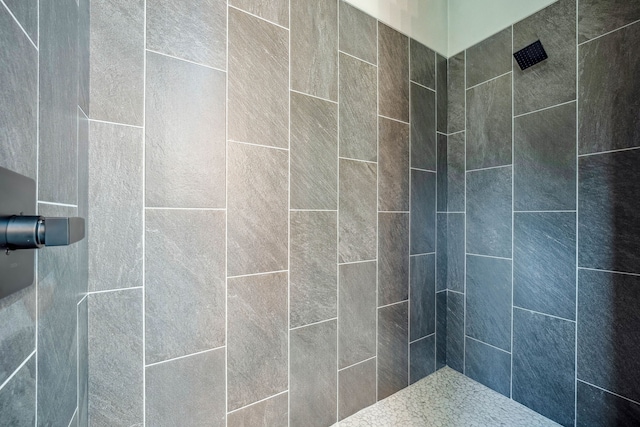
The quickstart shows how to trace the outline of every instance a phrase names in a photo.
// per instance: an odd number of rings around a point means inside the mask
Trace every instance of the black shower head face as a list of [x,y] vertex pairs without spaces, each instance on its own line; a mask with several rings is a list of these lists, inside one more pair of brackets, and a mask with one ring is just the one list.
[[544,48],[539,40],[524,48],[515,53],[514,52],[514,57],[522,70],[524,70],[548,58],[548,56]]

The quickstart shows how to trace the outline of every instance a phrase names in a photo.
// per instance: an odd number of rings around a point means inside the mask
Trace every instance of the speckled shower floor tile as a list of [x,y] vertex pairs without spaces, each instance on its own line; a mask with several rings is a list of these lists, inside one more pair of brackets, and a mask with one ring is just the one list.
[[446,367],[428,377],[370,407],[364,409],[339,423],[339,427],[380,427],[384,426],[421,427],[436,426],[440,427],[457,426],[506,426],[513,427],[520,426],[527,427],[558,426],[558,424],[472,380],[449,368]]

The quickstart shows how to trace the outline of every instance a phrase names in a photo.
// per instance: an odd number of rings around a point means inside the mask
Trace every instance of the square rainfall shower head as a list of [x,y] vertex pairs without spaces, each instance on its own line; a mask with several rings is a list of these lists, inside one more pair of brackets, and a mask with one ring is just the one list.
[[513,54],[518,64],[522,70],[524,70],[548,58],[548,56],[541,43],[539,40],[522,49]]

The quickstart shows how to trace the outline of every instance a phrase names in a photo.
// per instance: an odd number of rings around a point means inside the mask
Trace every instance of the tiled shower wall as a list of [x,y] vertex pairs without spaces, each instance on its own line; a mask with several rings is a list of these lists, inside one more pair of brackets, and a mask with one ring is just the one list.
[[[37,186],[37,213],[43,216],[80,216],[86,218],[88,213],[87,184],[88,106],[89,0],[24,1],[4,0],[0,2],[0,127],[0,166],[35,179]],[[87,277],[87,239],[68,247],[50,247],[37,251],[36,284],[0,300],[0,426],[86,425],[86,403],[87,377],[86,373]]]
[[345,3],[335,0],[270,0],[194,1],[93,0],[91,6],[91,92],[89,170],[90,222],[89,311],[89,421],[90,425],[208,426],[276,425],[327,426],[435,371],[436,53]]
[[[640,3],[617,0],[561,0],[448,60],[447,88],[448,110],[448,123],[438,120],[438,260],[437,285],[438,327],[447,331],[438,335],[438,367],[445,364],[566,426],[637,425],[640,421],[640,310],[640,218],[638,200],[640,192],[640,82]],[[523,72],[512,59],[512,53],[540,39],[550,59]]]

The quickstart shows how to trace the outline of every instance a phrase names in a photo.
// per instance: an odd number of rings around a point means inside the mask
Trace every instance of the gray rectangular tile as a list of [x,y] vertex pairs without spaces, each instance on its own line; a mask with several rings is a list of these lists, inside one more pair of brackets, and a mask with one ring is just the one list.
[[448,136],[443,134],[438,133],[437,136],[437,200],[437,212],[446,212],[448,209],[448,165]]
[[438,254],[437,287],[438,291],[447,289],[459,292],[464,292],[465,256],[465,214],[454,213],[449,214],[438,214]]
[[436,236],[437,246],[436,250],[437,262],[436,290],[439,292],[447,289],[448,245],[448,217],[446,213],[436,213]]
[[90,42],[90,0],[79,0],[78,3],[78,90],[78,105],[88,116],[90,113],[90,68],[91,63],[90,56],[91,47]]
[[379,80],[379,114],[388,117],[408,122],[409,118],[409,41],[407,37],[389,26],[378,22]]
[[403,213],[378,213],[378,220],[378,306],[386,305],[408,299],[409,285],[409,214]]
[[228,306],[227,355],[227,384],[228,388],[227,409],[231,411],[266,398],[287,389],[288,381],[288,362],[287,273],[274,273],[270,274],[228,279],[227,302]]
[[[89,203],[92,210],[87,222],[89,241],[89,290],[94,291],[142,286],[142,251],[143,227],[142,222],[143,200],[143,175],[142,171],[143,157],[142,153],[143,137],[142,129],[90,121],[89,174]],[[115,224],[106,228],[105,224]]]
[[226,78],[225,73],[154,53],[147,52],[146,94],[145,161],[146,187],[146,206],[170,207],[225,208],[225,110]]
[[471,87],[511,71],[512,67],[512,59],[511,55],[512,41],[512,27],[507,28],[489,37],[467,49],[466,54],[466,87]]
[[436,193],[436,174],[417,170],[411,170],[411,254],[418,254],[435,252],[436,216],[436,205],[435,201]]
[[367,407],[376,403],[376,359],[371,359],[361,363],[350,367],[338,372],[339,380],[339,420],[342,420],[359,411]]
[[339,309],[338,313],[339,367],[343,368],[372,357],[376,355],[376,261],[362,263],[339,265]]
[[[320,427],[332,425],[336,422],[337,410],[337,320],[326,322],[309,326],[291,331],[291,351],[290,355],[291,371],[290,385],[291,401],[290,424],[297,426],[316,426]],[[313,367],[308,363],[313,359]]]
[[519,117],[514,119],[514,209],[519,210],[575,210],[576,204],[576,104],[571,103]]
[[578,203],[579,241],[579,266],[608,270],[640,273],[640,224],[637,213],[639,205],[637,195],[640,191],[640,171],[637,166],[640,162],[640,150],[634,150],[579,158],[579,199]]
[[410,79],[420,84],[432,89],[436,90],[436,55],[434,51],[414,39],[410,39]]
[[34,354],[14,376],[0,391],[0,424],[6,426],[34,426],[36,415],[35,411],[36,403],[36,357]]
[[640,19],[640,4],[633,1],[619,0],[581,0],[579,3],[578,16],[579,14],[579,35],[578,42],[581,43],[616,29]]
[[91,49],[90,56],[90,82],[91,114],[90,118],[125,124],[143,125],[144,95],[144,31],[145,0],[92,0],[90,22],[91,29],[90,40]]
[[408,303],[404,302],[378,309],[378,350],[377,354],[378,368],[378,400],[381,400],[408,386]]
[[144,405],[143,312],[143,293],[141,289],[132,289],[113,292],[92,294],[88,295],[89,333],[88,349],[90,349],[88,361],[89,383],[89,425],[105,426],[122,425],[142,425],[144,414]]
[[[640,44],[636,43],[640,36],[640,25],[636,24],[579,47],[578,86],[579,155],[589,153],[640,146],[640,124],[637,120],[640,109],[640,82],[636,77],[640,71]],[[640,6],[634,5],[637,10],[640,14]],[[615,1],[617,7],[623,2]]]
[[576,215],[572,213],[548,213],[516,213],[514,220],[514,305],[536,311],[568,319],[575,319],[576,277]]
[[504,257],[511,257],[512,235],[512,167],[504,167],[495,169],[476,171],[467,173],[467,227],[466,231],[467,247],[467,253]]
[[446,200],[446,211],[465,211],[465,169],[466,161],[465,157],[466,137],[465,132],[461,132],[453,135],[448,136],[446,156],[447,157],[446,180],[446,189],[447,193]]
[[352,6],[343,0],[339,1],[339,50],[373,64],[377,64],[377,20],[371,16]]
[[228,173],[229,185],[227,189],[228,201],[228,243],[227,248],[229,276],[284,270],[288,267],[288,155],[287,151],[236,143],[228,143]]
[[[284,148],[288,148],[289,114],[289,33],[285,30],[230,7],[228,20],[229,24],[228,81],[228,138],[231,140]],[[259,0],[254,3],[275,4],[277,2],[266,2]]]
[[444,133],[448,133],[448,85],[448,59],[438,54],[436,54],[436,70],[437,120],[437,131]]
[[145,395],[146,409],[146,423],[155,426],[200,426],[225,427],[225,349],[218,349],[200,354],[151,366],[146,368]]
[[415,84],[411,83],[411,115],[410,119],[411,125],[411,166],[417,168],[432,170],[436,170],[436,94],[432,91]]
[[512,100],[511,85],[512,76],[509,74],[467,90],[467,141],[466,146],[467,170],[507,165],[512,163]]
[[518,51],[539,39],[548,54],[549,58],[533,67],[522,71],[514,62],[514,114],[520,114],[548,107],[576,99],[576,65],[575,61],[576,49],[576,0],[560,0],[537,13],[513,25],[513,52]]
[[459,372],[464,373],[464,367],[465,335],[464,326],[465,308],[464,295],[459,293],[451,292],[443,292],[446,296],[446,362],[449,367]]
[[39,10],[38,5],[38,0],[4,0],[5,5],[6,5],[27,34],[33,43],[37,45],[38,41],[38,15]]
[[225,213],[213,211],[146,210],[145,259],[145,351],[146,363],[154,363],[222,346],[225,342]]
[[338,91],[338,3],[334,0],[320,0],[312,2],[304,0],[290,0],[290,6],[291,24],[290,29],[291,51],[291,89],[306,93],[323,98],[337,101]]
[[248,406],[237,411],[228,414],[227,427],[250,427],[262,425],[263,426],[288,427],[288,393],[285,392],[261,402]]
[[166,54],[224,70],[226,66],[227,24],[227,8],[224,2],[213,0],[198,1],[194,0],[181,0],[177,1],[161,0],[151,2],[147,5],[146,14],[146,48]]
[[290,258],[290,327],[295,327],[337,317],[337,212],[290,212],[291,243]]
[[511,369],[511,355],[507,353],[472,339],[466,337],[465,354],[465,374],[475,380],[503,395],[510,397]]
[[436,315],[435,272],[435,254],[410,257],[410,341],[414,341],[436,332]]
[[616,396],[607,392],[578,381],[577,384],[577,408],[576,412],[577,416],[576,426],[580,427],[599,426],[614,426],[635,425],[640,424],[640,405]]
[[539,413],[565,426],[574,426],[575,386],[575,324],[570,322],[514,308],[513,355],[513,385],[512,398]]
[[409,211],[409,205],[409,137],[410,130],[409,125],[381,117],[379,121],[379,136],[378,140],[379,162],[378,201],[378,209],[382,211]]
[[446,366],[447,362],[447,340],[448,336],[447,329],[447,291],[436,293],[436,370]]
[[32,285],[6,297],[0,300],[0,320],[5,325],[11,325],[10,329],[6,327],[0,329],[0,363],[0,382],[3,383],[35,349],[36,323],[36,286]]
[[410,344],[410,373],[409,377],[410,385],[429,375],[435,371],[435,335],[430,336]]
[[339,156],[369,161],[377,161],[378,118],[377,113],[377,68],[371,65],[340,53],[340,96],[339,116],[340,130],[339,134],[340,140]]
[[463,51],[448,59],[447,72],[447,93],[446,97],[447,103],[447,130],[441,132],[450,133],[465,130],[465,52]]
[[229,0],[229,5],[239,8],[264,19],[285,27],[289,28],[289,0]]
[[88,426],[88,395],[89,383],[88,360],[88,299],[84,298],[77,308],[78,323],[77,326],[77,339],[78,343],[77,354],[78,371],[77,384],[78,426]]
[[377,168],[376,164],[359,162],[350,160],[341,159],[339,167],[339,207],[339,262],[349,262],[376,259],[377,187]]
[[291,209],[337,209],[337,163],[336,159],[338,154],[338,107],[334,104],[315,98],[291,92]]

